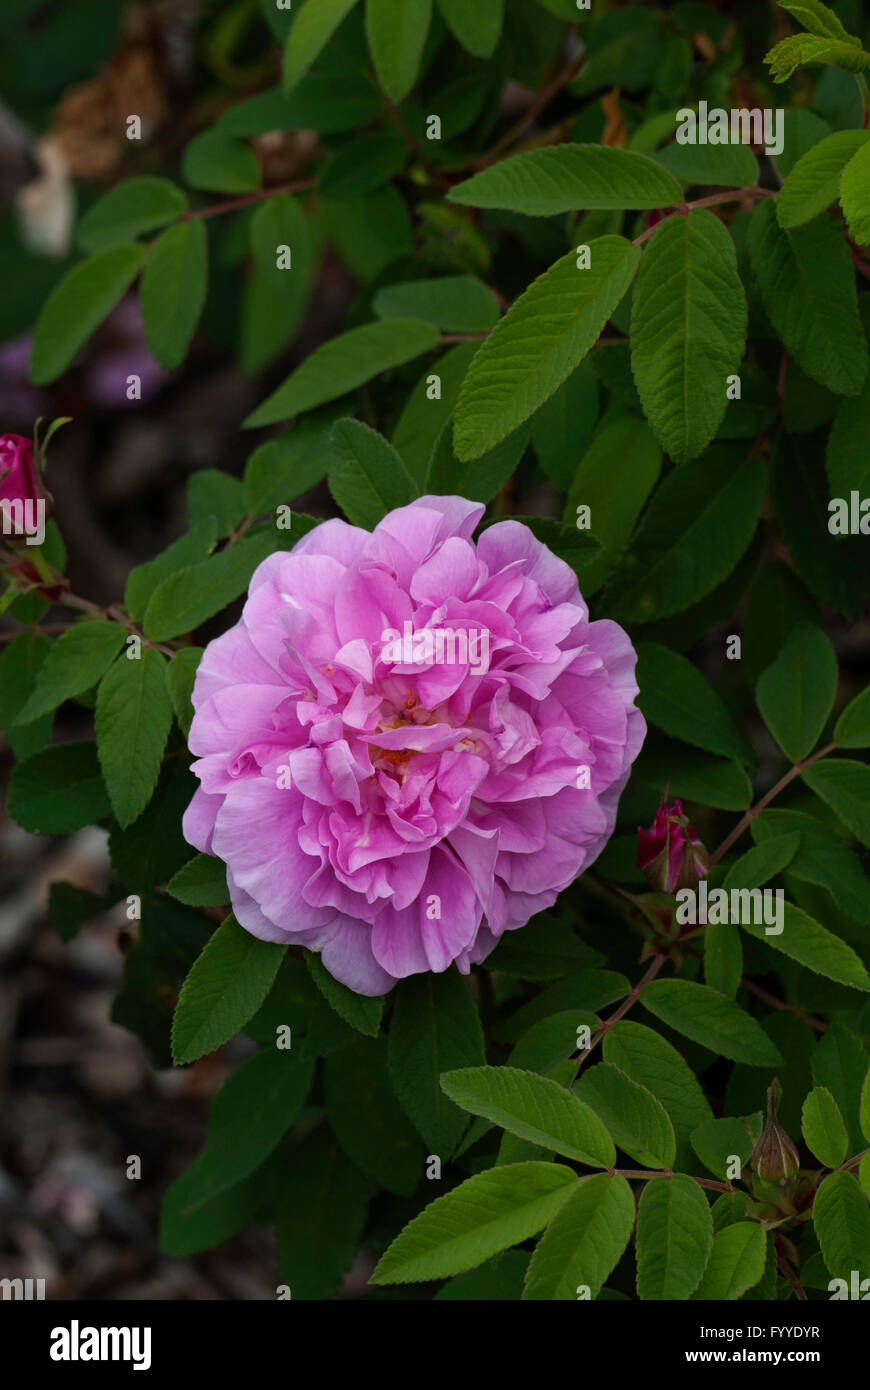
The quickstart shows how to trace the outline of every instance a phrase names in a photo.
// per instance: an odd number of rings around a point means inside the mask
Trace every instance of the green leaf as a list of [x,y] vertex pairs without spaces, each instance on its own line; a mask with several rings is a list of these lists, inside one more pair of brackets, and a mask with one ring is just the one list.
[[382,108],[380,94],[362,72],[355,73],[346,68],[335,72],[311,72],[288,96],[278,86],[236,103],[223,112],[218,119],[218,126],[227,133],[242,136],[257,136],[280,130],[312,129],[322,135],[362,129],[378,117]]
[[777,216],[781,227],[787,230],[807,223],[830,206],[839,196],[841,174],[854,155],[867,141],[869,132],[862,130],[846,130],[835,132],[815,145],[799,159],[789,174],[776,200]]
[[581,518],[579,507],[588,505],[590,513],[590,535],[600,543],[601,552],[583,566],[583,593],[588,596],[600,588],[614,568],[628,543],[637,518],[659,477],[661,466],[661,450],[652,432],[639,415],[615,415],[602,420],[581,458],[569,490],[564,515],[565,525],[575,525]]
[[851,1153],[861,1148],[860,1098],[868,1064],[867,1052],[857,1035],[840,1019],[834,1019],[816,1045],[811,1058],[812,1081],[815,1086],[825,1086],[834,1097],[849,1132]]
[[689,1156],[689,1136],[697,1126],[712,1117],[711,1108],[694,1073],[674,1046],[652,1029],[628,1020],[620,1020],[605,1036],[602,1046],[605,1061],[616,1065],[635,1081],[643,1085],[662,1102],[672,1121],[677,1142],[677,1165],[684,1166]]
[[15,724],[27,724],[54,709],[66,700],[91,689],[101,677],[123,646],[126,635],[124,628],[113,622],[99,620],[85,622],[67,630],[51,645],[38,672],[32,693],[15,719]]
[[283,57],[283,87],[286,92],[292,92],[328,42],[332,35],[356,4],[356,0],[310,0],[296,17],[289,31]]
[[440,974],[421,974],[401,981],[391,1020],[389,1039],[389,1067],[394,1090],[403,1107],[431,1152],[440,1155],[443,1161],[452,1153],[467,1124],[467,1116],[447,1098],[438,1081],[442,1072],[483,1063],[485,1059],[483,1034],[475,1005],[465,980],[454,970]]
[[544,216],[581,210],[634,209],[660,209],[681,204],[684,195],[678,182],[650,158],[626,149],[590,144],[563,144],[526,152],[501,161],[453,187],[448,197],[452,202],[479,208],[498,208],[533,216]]
[[9,816],[24,829],[37,834],[56,835],[65,834],[101,820],[110,813],[110,806],[94,743],[80,742],[54,746],[37,753],[13,768],[10,779],[7,806]]
[[218,469],[207,468],[198,470],[189,477],[186,490],[188,507],[193,524],[205,524],[211,516],[216,519],[219,536],[229,535],[241,521],[245,514],[242,485],[239,479]]
[[624,1177],[599,1174],[582,1181],[559,1208],[532,1255],[523,1292],[523,1300],[576,1301],[580,1289],[589,1289],[588,1297],[595,1299],[627,1246],[635,1221],[635,1207],[631,1189]]
[[837,1168],[844,1162],[848,1151],[848,1138],[845,1125],[836,1102],[828,1089],[824,1087],[815,1087],[806,1097],[802,1110],[802,1132],[805,1143],[816,1158],[827,1168]]
[[690,185],[741,187],[756,185],[758,177],[758,162],[746,145],[738,144],[697,146],[699,145],[673,143],[651,154],[651,158],[674,177]]
[[320,180],[320,189],[325,196],[337,199],[351,199],[368,194],[383,186],[404,168],[409,158],[408,146],[397,129],[391,125],[385,128],[366,132],[343,145],[327,164]]
[[392,101],[401,103],[415,85],[432,15],[432,0],[366,0],[366,32],[368,45],[380,87]]
[[769,64],[774,82],[779,83],[786,82],[801,65],[831,65],[856,74],[862,73],[867,65],[867,54],[849,42],[839,42],[834,39],[805,34],[793,35],[779,43],[765,55],[764,61]]
[[439,333],[434,327],[414,320],[385,320],[352,329],[328,341],[315,350],[243,423],[247,429],[278,422],[344,395],[390,368],[396,367],[436,347],[439,342]]
[[801,843],[800,833],[794,831],[766,839],[748,851],[730,868],[723,885],[725,891],[729,893],[733,890],[751,890],[762,886],[791,863]]
[[143,234],[165,226],[184,214],[188,206],[186,195],[170,180],[160,177],[146,176],[126,179],[107,192],[88,208],[79,224],[77,234],[78,244],[85,253],[96,253],[122,242],[129,242]]
[[491,57],[501,35],[504,11],[504,0],[476,0],[472,6],[465,0],[438,0],[440,11],[445,21],[463,48],[475,57],[487,59]]
[[660,1101],[645,1087],[629,1078],[619,1067],[607,1062],[602,1062],[583,1072],[572,1091],[597,1114],[619,1148],[646,1167],[671,1169],[675,1159],[675,1138],[672,1123]]
[[311,976],[327,1003],[353,1028],[362,1033],[373,1037],[378,1034],[384,1007],[384,997],[369,997],[357,994],[332,976],[323,965],[318,955],[306,950],[304,959]]
[[868,132],[863,130],[864,143],[852,157],[844,169],[840,183],[840,202],[853,240],[860,245],[870,244],[870,146],[866,143]]
[[[182,818],[198,786],[185,761],[175,758],[165,760],[155,792],[141,816],[126,829],[114,825],[110,831],[109,848],[112,865],[122,882],[132,891],[140,892],[168,880],[190,857],[190,846],[182,835]],[[169,905],[176,911],[182,911],[174,904]]]
[[[849,945],[792,904],[782,903],[782,932],[767,934],[767,929],[760,923],[741,919],[740,925],[751,935],[761,940],[820,975],[857,989],[870,991],[870,978],[860,958]],[[748,912],[743,912],[741,918],[748,918]]]
[[634,291],[631,327],[632,367],[644,411],[666,452],[679,464],[699,456],[713,438],[725,414],[729,376],[736,373],[743,354],[747,322],[746,299],[738,272],[733,240],[722,222],[708,209],[702,209],[668,221],[658,228],[644,255]]
[[740,764],[698,752],[672,740],[661,737],[655,744],[644,749],[633,773],[638,783],[660,799],[666,788],[670,788],[670,795],[718,809],[743,810],[751,804],[752,786],[746,772]]
[[334,498],[352,524],[371,530],[390,511],[408,504],[418,495],[418,491],[399,454],[385,438],[369,426],[351,418],[343,418],[333,426],[330,441],[338,460],[329,470],[329,486]]
[[193,629],[245,592],[256,567],[277,548],[274,533],[270,533],[247,538],[198,564],[174,572],[161,582],[153,592],[145,612],[143,627],[145,634],[150,640],[163,641]]
[[310,299],[315,267],[315,251],[308,221],[297,201],[288,194],[280,194],[261,203],[251,218],[250,237],[255,266],[253,279],[249,282],[243,319],[242,362],[245,370],[254,373],[269,363],[294,336]]
[[870,495],[870,455],[866,443],[870,429],[870,380],[858,396],[845,399],[840,404],[829,435],[826,450],[826,472],[832,498],[841,498],[851,502],[850,494],[854,489],[863,499]]
[[60,280],[40,312],[34,332],[30,371],[31,381],[36,385],[44,385],[56,379],[69,366],[79,349],[122,298],[140,270],[146,253],[144,247],[135,243],[114,246],[78,264]]
[[503,933],[490,960],[491,968],[526,980],[541,981],[556,979],[602,961],[603,957],[582,941],[568,923],[540,913],[528,924],[533,930]]
[[678,1173],[671,1178],[654,1178],[644,1186],[637,1211],[637,1293],[641,1300],[683,1301],[688,1299],[697,1287],[704,1273],[713,1245],[713,1223],[708,1202],[701,1188],[686,1175]]
[[181,902],[193,906],[208,906],[223,905],[229,903],[229,891],[227,885],[226,866],[223,861],[211,854],[199,853],[174,874],[167,885],[168,891]]
[[481,1264],[495,1254],[531,1237],[549,1223],[577,1182],[576,1174],[564,1165],[530,1161],[478,1173],[433,1202],[409,1223],[385,1252],[370,1279],[375,1284],[406,1283],[448,1277]]
[[568,492],[574,478],[579,450],[590,438],[598,413],[598,377],[588,357],[562,384],[535,413],[532,424],[532,443],[538,462],[549,479],[561,492]]
[[[454,411],[462,381],[478,346],[477,342],[463,342],[452,347],[435,362],[426,368],[408,397],[394,429],[392,440],[394,446],[402,456],[412,476],[422,484],[425,478],[435,446],[444,427]],[[432,375],[438,377],[440,397],[433,397]]]
[[531,426],[527,420],[493,448],[471,462],[461,462],[455,452],[455,436],[452,422],[448,421],[444,426],[436,442],[427,470],[424,486],[426,494],[459,495],[474,501],[490,502],[499,493],[515,471],[527,447]]
[[483,1116],[519,1137],[593,1167],[611,1167],[615,1162],[615,1149],[605,1126],[591,1108],[557,1083],[534,1073],[502,1066],[498,1067],[471,1067],[443,1074],[441,1081],[442,1088],[451,1099],[471,1113]]
[[801,775],[808,786],[824,801],[863,844],[870,847],[870,766],[853,760],[827,758],[804,769]]
[[373,309],[380,319],[418,319],[449,333],[485,333],[492,329],[499,317],[499,303],[492,290],[472,276],[447,276],[432,279],[402,282],[380,289],[373,300]]
[[559,260],[525,290],[496,326],[475,357],[461,389],[455,419],[455,448],[459,459],[468,460],[480,456],[530,416],[557,389],[595,343],[603,327],[630,285],[641,254],[622,237],[606,236],[591,242],[589,269],[579,269],[574,251]]
[[170,227],[159,236],[150,251],[141,281],[141,300],[146,336],[153,355],[166,370],[175,370],[184,359],[204,306],[208,281],[208,242],[203,219],[194,217]]
[[833,706],[838,682],[837,660],[830,642],[823,630],[815,624],[803,623],[794,629],[771,664],[761,675],[756,688],[756,698],[759,710],[780,747],[793,762],[800,761],[811,752],[824,728]]
[[172,1033],[173,1060],[177,1066],[187,1063],[215,1050],[235,1035],[260,1007],[273,983],[286,947],[259,939],[242,928],[231,913],[215,932],[187,975],[174,1015]]
[[745,1221],[726,1227],[714,1236],[711,1254],[701,1283],[692,1296],[693,1300],[720,1301],[735,1301],[760,1280],[764,1272],[766,1256],[766,1232],[762,1225],[754,1221]]
[[607,597],[606,615],[622,622],[646,622],[683,611],[714,589],[731,572],[747,548],[757,527],[767,488],[767,470],[757,454],[747,454],[735,468],[733,446],[715,447],[697,461],[672,471],[656,491],[633,544]]
[[743,957],[741,940],[737,929],[730,922],[714,922],[708,924],[704,933],[704,969],[705,983],[716,991],[733,999],[736,995],[743,972]]
[[813,1204],[813,1223],[825,1263],[832,1277],[845,1279],[849,1285],[852,1270],[857,1270],[863,1278],[870,1260],[870,1206],[856,1179],[850,1172],[831,1173],[819,1186]]
[[117,659],[103,678],[98,689],[95,719],[98,756],[115,817],[122,828],[130,825],[143,811],[155,788],[171,726],[173,713],[165,682],[165,658],[155,648],[143,647],[139,659],[130,659],[128,654]]
[[169,1255],[183,1258],[221,1244],[252,1218],[262,1206],[265,1194],[261,1172],[256,1170],[241,1182],[192,1210],[188,1210],[191,1198],[195,1196],[198,1173],[195,1160],[168,1189],[164,1198],[160,1216],[159,1239],[162,1250]]
[[195,136],[186,146],[182,160],[183,178],[190,187],[202,190],[240,194],[254,191],[260,187],[260,166],[255,152],[251,146],[213,126]]
[[186,738],[189,734],[194,714],[192,702],[192,695],[196,673],[204,649],[199,647],[186,647],[176,652],[175,658],[167,664],[165,670],[166,686],[175,715]]
[[380,1187],[407,1198],[413,1195],[424,1172],[424,1151],[416,1133],[395,1096],[390,1082],[387,1063],[387,1039],[356,1038],[349,1046],[330,1052],[324,1067],[324,1093],[330,1126],[346,1154],[356,1166]]
[[860,1109],[859,1114],[861,1131],[865,1139],[870,1143],[870,1072],[869,1070],[861,1090]]
[[276,1212],[276,1237],[278,1266],[281,1281],[289,1287],[292,1299],[329,1300],[351,1266],[363,1233],[368,1203],[368,1185],[364,1177],[348,1161],[321,1126],[294,1150],[282,1174],[282,1186]]
[[67,942],[73,939],[85,924],[103,916],[112,904],[112,897],[105,897],[68,882],[56,880],[49,885],[49,896],[46,914],[61,940]]
[[472,1271],[455,1277],[442,1286],[434,1296],[434,1301],[519,1301],[530,1257],[526,1252],[508,1250]]
[[862,1157],[859,1166],[858,1175],[861,1188],[869,1200],[870,1198],[870,1152],[866,1152]]
[[835,12],[819,0],[779,0],[780,6],[793,16],[808,31],[819,36],[841,40],[855,47],[860,47],[860,40],[849,34]]
[[206,558],[214,547],[218,537],[218,525],[216,517],[208,516],[171,544],[152,560],[135,567],[128,573],[124,596],[125,605],[135,621],[139,621],[142,617],[152,594],[159,583],[181,567],[185,567]]
[[723,1056],[750,1066],[777,1066],[782,1064],[782,1057],[759,1023],[731,1000],[707,986],[684,980],[654,980],[642,994],[642,1004],[655,1016],[678,1032]]
[[860,393],[868,372],[867,341],[858,312],[854,271],[849,248],[835,222],[826,213],[794,231],[781,229],[772,200],[765,200],[755,208],[750,226],[749,241],[750,256],[767,314],[784,344],[806,374],[836,394],[852,396]]
[[743,1166],[748,1160],[755,1143],[761,1132],[764,1117],[760,1111],[748,1116],[712,1119],[700,1125],[691,1135],[692,1147],[704,1165],[720,1180],[729,1180],[728,1171],[732,1157],[736,1156]]
[[287,505],[319,483],[337,460],[329,436],[336,415],[332,410],[326,419],[313,416],[299,420],[290,431],[260,445],[250,456],[246,464],[244,480],[244,504],[249,516],[256,517],[273,510],[280,505]]
[[[816,597],[855,620],[862,609],[861,598],[866,557],[863,537],[832,534],[828,529],[831,518],[830,497],[823,459],[817,441],[810,437],[785,435],[781,439],[773,460],[773,497],[778,526],[796,572]],[[811,620],[816,610],[812,608],[808,615]]]
[[298,1051],[280,1049],[274,1046],[265,1049],[246,1061],[232,1073],[215,1097],[210,1114],[206,1144],[186,1174],[186,1212],[192,1212],[246,1178],[269,1157],[302,1108],[312,1082],[314,1063]]
[[40,670],[53,645],[48,637],[32,632],[19,635],[0,649],[0,729],[4,730],[10,747],[20,763],[44,748],[51,732],[53,714],[47,714],[28,724],[16,724],[17,717],[35,690]]
[[870,923],[870,886],[857,855],[834,833],[817,818],[801,812],[767,809],[750,825],[753,838],[761,844],[784,833],[799,831],[800,847],[788,866],[790,877],[826,888],[835,898],[841,908],[862,923]]
[[638,703],[647,720],[671,735],[715,754],[744,761],[754,761],[752,749],[736,729],[726,706],[701,673],[687,658],[659,644],[644,642],[638,645],[637,681],[640,688]]

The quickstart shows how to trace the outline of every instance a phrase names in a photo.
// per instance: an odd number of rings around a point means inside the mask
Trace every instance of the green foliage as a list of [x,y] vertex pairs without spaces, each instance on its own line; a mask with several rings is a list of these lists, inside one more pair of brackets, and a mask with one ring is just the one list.
[[[580,11],[574,0],[312,0],[289,7],[219,3],[196,13],[187,86],[173,87],[173,121],[125,144],[121,167],[80,182],[70,254],[32,245],[26,201],[0,220],[5,275],[0,347],[32,334],[31,385],[88,420],[95,411],[93,365],[112,358],[137,277],[146,351],[167,394],[120,402],[146,433],[162,410],[173,423],[166,500],[121,537],[135,553],[154,524],[171,528],[128,573],[122,604],[75,593],[82,557],[61,446],[52,439],[45,482],[56,494],[43,545],[0,546],[0,724],[9,746],[8,815],[26,832],[59,837],[95,824],[107,832],[111,875],[98,892],[62,880],[49,886],[47,918],[64,944],[127,903],[122,984],[110,1017],[137,1034],[156,1068],[191,1064],[197,1094],[220,1074],[203,1149],[164,1195],[159,1241],[176,1258],[211,1249],[255,1221],[274,1228],[275,1273],[295,1299],[332,1299],[372,1252],[380,1258],[367,1295],[444,1300],[790,1301],[823,1297],[870,1261],[870,947],[870,700],[862,651],[868,593],[870,97],[858,4],[797,0],[770,6],[610,5]],[[576,628],[576,666],[554,680],[557,699],[589,700],[606,731],[589,762],[607,768],[625,740],[625,701],[634,697],[648,731],[620,798],[579,825],[533,788],[516,802],[515,837],[529,835],[528,884],[536,879],[538,821],[546,819],[552,855],[581,835],[594,861],[545,908],[529,886],[529,923],[503,933],[485,960],[408,976],[386,996],[360,996],[332,976],[318,953],[252,936],[229,911],[248,891],[215,854],[194,853],[181,828],[194,791],[192,722],[235,647],[204,648],[233,625],[258,566],[337,514],[359,529],[430,493],[483,503],[482,527],[520,523],[576,577],[596,638]],[[28,3],[0,19],[10,112],[54,141],[66,86],[95,78],[112,56],[75,0],[59,0],[33,21]],[[711,859],[705,888],[725,890],[730,910],[681,921],[674,895],[645,886],[635,836],[676,797]],[[224,467],[174,435],[210,372],[263,436]],[[686,114],[731,105],[745,91],[760,110],[784,108],[781,136],[682,140]],[[799,1149],[800,1174],[768,1183],[753,1160],[773,1077],[783,1086],[778,1122]],[[623,625],[639,660],[619,660],[619,697],[601,683],[597,652],[615,643]],[[504,728],[483,733],[482,755],[535,706],[515,668]],[[272,776],[259,746],[239,746],[235,768]],[[86,462],[100,506],[108,505],[99,450]],[[776,924],[753,909],[760,892],[776,895]],[[373,565],[400,564],[402,529]],[[48,55],[37,76],[27,53],[37,34]],[[482,794],[467,813],[488,837]],[[359,638],[342,612],[340,645]],[[480,622],[502,622],[483,598]]]

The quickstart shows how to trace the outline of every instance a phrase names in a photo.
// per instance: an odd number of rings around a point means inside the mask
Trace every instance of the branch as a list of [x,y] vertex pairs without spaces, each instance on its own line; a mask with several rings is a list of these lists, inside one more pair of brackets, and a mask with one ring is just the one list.
[[588,1046],[580,1056],[577,1063],[577,1071],[585,1060],[611,1029],[635,1004],[643,991],[654,979],[668,957],[662,953],[654,957],[640,982],[636,985],[616,1011],[607,1019],[603,1022]]
[[798,762],[752,807],[744,815],[739,823],[729,834],[711,856],[710,861],[711,866],[718,862],[733,844],[743,833],[750,824],[777,795],[808,766],[823,758],[837,747],[837,741],[833,741],[809,757]]
[[312,178],[263,189],[259,189],[249,194],[197,209],[190,210],[183,214],[181,220],[189,220],[193,217],[206,218],[236,210],[283,193],[294,193],[311,189],[317,185],[319,180]]
[[687,202],[652,226],[647,229],[632,241],[632,245],[640,245],[667,222],[678,216],[684,216],[692,211],[750,197],[776,197],[775,191],[752,186],[711,195],[700,199]]

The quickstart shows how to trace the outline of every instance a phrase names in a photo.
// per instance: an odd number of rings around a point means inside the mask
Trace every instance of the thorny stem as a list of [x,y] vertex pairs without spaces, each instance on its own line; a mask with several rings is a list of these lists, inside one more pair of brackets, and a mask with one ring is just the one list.
[[478,160],[472,162],[466,167],[485,167],[499,157],[501,153],[515,143],[530,128],[541,113],[554,98],[576,75],[582,63],[582,55],[567,63],[544,89],[540,92],[524,114],[496,143],[487,153]]
[[750,824],[776,796],[808,766],[823,758],[837,747],[837,741],[833,741],[809,757],[797,762],[753,807],[749,808],[735,828],[730,832],[711,856],[710,861],[711,866],[718,862],[736,840],[740,837]]
[[791,1012],[795,1018],[822,1032],[827,1030],[828,1025],[821,1020],[805,1013],[797,1006],[791,1005],[777,998],[765,989],[746,977],[741,977],[741,984],[751,992],[765,1001],[772,1007],[778,1010]]
[[632,241],[632,245],[640,245],[667,222],[679,216],[685,216],[692,211],[750,197],[764,198],[777,196],[774,191],[752,186],[710,195],[706,197],[682,204],[680,208],[670,213],[654,225],[648,228]]
[[[658,1170],[644,1170],[610,1169],[606,1170],[610,1176],[621,1176],[627,1179],[650,1179],[659,1177],[670,1178],[674,1176],[674,1169]],[[690,1174],[685,1174],[702,1187],[728,1194],[732,1194],[739,1190],[728,1183],[700,1178]]]
[[181,220],[189,220],[194,217],[205,218],[236,210],[283,193],[294,193],[311,189],[317,185],[318,180],[314,178],[287,183],[283,185],[261,189],[234,199],[227,200],[202,208],[190,210],[184,214]]
[[806,1292],[805,1292],[798,1276],[792,1269],[782,1254],[776,1253],[778,1267],[783,1277],[787,1280],[794,1290],[798,1299],[804,1301],[808,1301]]
[[635,1004],[643,991],[655,978],[667,958],[665,954],[658,954],[651,960],[650,964],[641,980],[634,987],[616,1011],[603,1022],[585,1050],[578,1059],[577,1066],[578,1071],[588,1056],[610,1030]]
[[173,648],[164,644],[147,639],[141,631],[116,604],[103,607],[66,590],[58,600],[61,604],[99,615],[119,624],[131,635],[136,636],[144,646],[153,648],[174,659],[177,654]]

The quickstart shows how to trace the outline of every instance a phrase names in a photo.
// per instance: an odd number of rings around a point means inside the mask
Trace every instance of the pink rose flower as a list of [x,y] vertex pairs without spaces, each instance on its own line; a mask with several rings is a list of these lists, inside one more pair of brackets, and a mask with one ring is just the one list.
[[657,810],[653,824],[647,832],[638,826],[638,852],[636,862],[653,888],[672,894],[682,888],[696,888],[701,878],[706,878],[709,868],[708,855],[695,830],[683,813],[681,802],[678,798],[670,808],[664,799]]
[[516,521],[498,523],[471,540],[485,508],[457,497],[429,496],[388,514],[371,534],[339,520],[325,521],[289,551],[273,554],[256,569],[240,623],[207,646],[196,676],[190,744],[200,785],[184,817],[184,834],[191,844],[226,861],[234,915],[246,929],[262,939],[316,950],[333,976],[360,994],[381,995],[402,977],[455,965],[464,973],[489,954],[504,931],[521,927],[592,863],[613,832],[617,803],[645,734],[644,718],[634,705],[636,656],[626,633],[612,621],[590,622],[574,572]]

